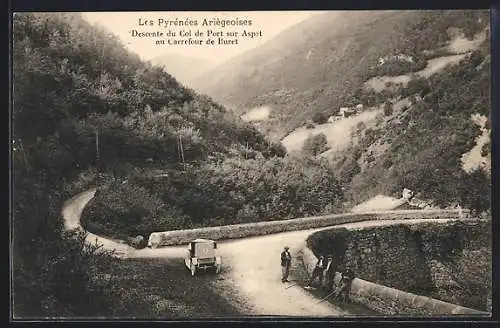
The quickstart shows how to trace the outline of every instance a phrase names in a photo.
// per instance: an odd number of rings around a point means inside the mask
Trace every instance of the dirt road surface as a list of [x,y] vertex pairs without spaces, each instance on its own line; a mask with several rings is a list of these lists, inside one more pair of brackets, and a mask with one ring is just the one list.
[[[244,314],[253,315],[276,316],[276,315],[324,317],[333,316],[356,316],[365,315],[358,310],[351,312],[347,309],[342,309],[328,302],[319,303],[318,299],[299,286],[287,287],[294,283],[282,283],[279,257],[282,250],[285,245],[289,246],[295,261],[301,261],[297,256],[307,237],[312,232],[328,228],[313,229],[281,233],[219,242],[219,251],[223,261],[223,269],[218,280],[214,278],[214,286],[221,288],[221,294],[228,298],[234,298],[235,302],[239,303]],[[121,258],[173,258],[179,260],[179,265],[184,265],[182,260],[186,254],[186,246],[178,246],[150,249],[135,250],[130,246],[89,233],[87,240],[92,243],[97,242],[103,245],[103,249],[116,251]],[[94,197],[95,189],[77,195],[66,203],[63,212],[66,229],[70,230],[80,227],[80,219],[81,213],[86,204]],[[435,221],[444,222],[451,219],[409,219],[404,220],[387,220],[367,221],[338,225],[350,229],[357,229],[376,226],[404,223],[413,224]],[[191,277],[186,273],[186,280]],[[232,292],[223,291],[230,288]]]

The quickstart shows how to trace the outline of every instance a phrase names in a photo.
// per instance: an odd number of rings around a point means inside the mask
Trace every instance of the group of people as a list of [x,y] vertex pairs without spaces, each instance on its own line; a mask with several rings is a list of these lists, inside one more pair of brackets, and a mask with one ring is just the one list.
[[[352,282],[355,277],[354,273],[351,269],[347,268],[341,272],[341,277],[337,285],[335,282],[336,265],[334,263],[332,255],[328,255],[325,260],[325,256],[321,255],[318,260],[314,268],[311,276],[307,283],[306,287],[312,287],[313,282],[317,279],[319,280],[319,286],[325,287],[326,292],[343,301],[348,300]],[[289,282],[288,278],[290,270],[292,257],[288,246],[286,246],[281,254],[282,282]]]

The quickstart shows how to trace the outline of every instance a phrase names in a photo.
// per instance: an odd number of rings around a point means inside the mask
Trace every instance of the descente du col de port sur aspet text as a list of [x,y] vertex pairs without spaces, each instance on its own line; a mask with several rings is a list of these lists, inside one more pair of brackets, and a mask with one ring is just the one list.
[[[235,31],[227,30],[218,30],[218,28],[234,27],[239,26],[252,26],[252,20],[234,19],[229,20],[215,19],[202,19],[201,24],[196,20],[187,19],[183,20],[176,19],[172,20],[159,19],[153,20],[138,18],[138,26],[155,26],[169,29],[164,31],[160,30],[154,31],[142,31],[134,29],[130,31],[132,37],[162,38],[156,41],[157,44],[180,45],[225,44],[238,44],[240,38],[246,38],[250,39],[255,38],[262,37],[262,31],[258,30],[255,31],[251,30]],[[193,27],[210,27],[207,29],[193,29]],[[181,27],[176,30],[175,27]]]

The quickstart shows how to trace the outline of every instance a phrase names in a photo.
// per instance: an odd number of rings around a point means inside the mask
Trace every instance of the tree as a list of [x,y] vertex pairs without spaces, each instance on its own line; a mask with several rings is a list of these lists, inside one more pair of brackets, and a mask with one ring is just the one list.
[[326,136],[324,133],[318,133],[320,134],[312,135],[305,140],[302,149],[303,153],[308,155],[315,156],[329,149],[329,148]]
[[393,106],[391,102],[387,101],[386,102],[384,106],[384,114],[385,116],[389,116],[393,114]]
[[426,95],[430,92],[430,89],[428,80],[424,77],[417,77],[419,78],[414,78],[409,81],[406,88],[406,94],[408,95],[420,94],[422,97]]
[[324,113],[318,112],[313,115],[312,120],[314,122],[317,124],[322,124],[326,123],[328,119],[326,115]]
[[491,126],[490,117],[487,117],[484,127],[484,128],[489,130],[490,128],[491,130]]
[[490,152],[491,147],[491,143],[489,142],[488,142],[484,144],[481,149],[481,156],[483,157],[487,156]]

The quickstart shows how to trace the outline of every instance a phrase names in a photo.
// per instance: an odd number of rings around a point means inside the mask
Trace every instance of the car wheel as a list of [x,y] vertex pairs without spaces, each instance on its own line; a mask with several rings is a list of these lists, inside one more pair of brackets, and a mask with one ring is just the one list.
[[194,276],[195,276],[196,272],[196,265],[192,264],[191,265],[191,275]]

